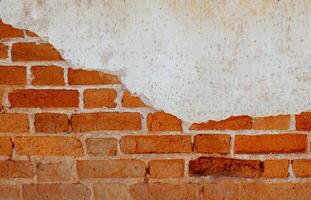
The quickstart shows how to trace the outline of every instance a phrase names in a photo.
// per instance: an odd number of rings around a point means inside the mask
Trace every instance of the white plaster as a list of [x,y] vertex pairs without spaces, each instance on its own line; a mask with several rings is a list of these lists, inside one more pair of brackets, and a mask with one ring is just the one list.
[[102,69],[122,74],[122,80],[131,91],[145,96],[155,107],[176,115],[186,121],[205,121],[209,119],[222,119],[232,115],[246,114],[255,116],[291,113],[296,113],[310,109],[311,97],[311,1],[297,0],[293,1],[251,0],[212,1],[202,0],[11,0],[0,0],[0,16],[5,22],[34,31],[41,36],[48,36],[48,40],[75,66],[93,69]]

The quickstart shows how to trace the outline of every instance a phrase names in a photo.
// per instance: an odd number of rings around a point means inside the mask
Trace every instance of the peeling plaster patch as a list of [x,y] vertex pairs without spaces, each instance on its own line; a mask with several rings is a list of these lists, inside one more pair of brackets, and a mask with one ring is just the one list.
[[307,0],[288,1],[252,0],[217,1],[195,0],[133,0],[127,1],[121,0],[0,0],[0,16],[6,22],[21,28],[29,29],[48,39],[56,48],[62,51],[64,57],[78,67],[107,70],[121,73],[121,79],[132,92],[143,94],[155,107],[176,115],[186,121],[205,121],[209,119],[223,119],[229,116],[245,114],[254,116],[295,113],[311,109],[311,102],[311,2]]

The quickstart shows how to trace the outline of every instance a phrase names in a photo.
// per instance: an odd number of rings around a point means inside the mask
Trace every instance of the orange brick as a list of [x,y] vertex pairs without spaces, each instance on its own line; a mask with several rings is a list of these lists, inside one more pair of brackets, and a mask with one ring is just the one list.
[[253,129],[258,130],[288,130],[290,126],[290,115],[279,115],[277,116],[259,117],[254,118],[254,124]]
[[4,59],[8,58],[8,47],[7,46],[0,43],[0,59]]
[[21,198],[20,193],[21,195],[21,190],[19,185],[0,185],[0,200],[20,200]]
[[68,69],[68,81],[70,85],[96,85],[115,84],[120,84],[119,80],[118,80],[117,76],[98,71],[93,71],[78,69],[70,69],[72,68]]
[[146,107],[146,106],[140,98],[131,94],[130,92],[126,90],[123,95],[122,101],[122,105],[123,107],[132,108]]
[[0,85],[25,85],[26,83],[26,68],[21,66],[0,66]]
[[94,199],[97,200],[130,200],[129,197],[129,192],[128,187],[126,184],[114,183],[106,183],[102,184],[94,184]]
[[63,60],[60,54],[51,44],[45,43],[14,43],[12,46],[12,61],[59,61]]
[[13,147],[12,141],[10,137],[0,137],[0,155],[5,155],[9,156],[12,155],[12,151]]
[[35,121],[34,123],[36,132],[53,133],[65,132],[69,131],[69,120],[67,115],[66,114],[52,113],[37,113],[35,116]]
[[296,125],[296,130],[303,131],[310,131],[311,129],[311,112],[303,112],[297,115],[295,115],[295,120],[296,122],[295,127]]
[[182,131],[182,121],[176,117],[170,114],[163,112],[156,112],[154,113],[149,113],[147,117],[147,125],[149,130],[152,131]]
[[84,91],[84,104],[85,108],[101,108],[103,107],[112,108],[116,107],[116,105],[115,101],[117,96],[117,92],[113,89],[88,89]]
[[213,153],[228,154],[230,151],[230,137],[229,135],[221,134],[201,134],[195,136],[195,143],[194,143],[196,151],[202,153]]
[[0,39],[17,38],[24,37],[24,35],[23,30],[19,29],[17,29],[13,27],[10,25],[3,23],[0,19]]
[[311,160],[302,159],[300,160],[294,160],[292,164],[293,171],[296,177],[311,177]]
[[151,178],[170,178],[183,177],[184,173],[184,167],[185,163],[184,160],[151,160],[149,164],[150,166],[150,172]]
[[89,155],[100,156],[112,156],[116,155],[117,149],[117,139],[113,138],[90,138],[86,140],[87,152]]
[[191,148],[191,139],[190,135],[162,135],[158,136],[154,135],[146,136],[139,136],[130,135],[126,136],[123,136],[120,143],[122,152],[130,154],[145,153],[180,153],[185,152],[189,153],[192,151]]
[[5,161],[0,161],[0,178],[32,178],[33,176],[33,172],[32,165],[30,161],[13,161],[7,160]]
[[176,184],[162,183],[153,183],[147,184],[143,183],[139,183],[130,186],[130,192],[133,199],[138,200],[193,200],[199,200],[200,198],[200,188],[199,184],[192,184],[180,183]]
[[87,113],[73,114],[71,118],[71,123],[73,131],[80,132],[94,131],[111,130],[140,130],[141,128],[141,117],[140,113],[132,112],[119,113],[115,112],[105,112],[101,113]]
[[236,159],[217,157],[201,157],[195,160],[191,160],[189,163],[189,175],[192,176],[206,176],[211,175],[218,176],[222,175],[226,176],[230,176],[253,177],[259,177],[262,172],[261,162],[257,160],[246,160]]
[[29,184],[25,184],[22,186],[23,194],[23,200],[90,200],[91,196],[91,192],[89,188],[87,186],[80,184]]
[[64,70],[62,67],[52,66],[33,66],[32,68],[31,66],[32,77],[33,75],[32,84],[32,85],[47,86],[63,86],[64,84]]
[[9,101],[11,105],[11,107],[18,108],[55,108],[60,107],[64,108],[77,107],[79,106],[79,92],[76,90],[64,90],[58,89],[60,90],[46,89],[19,89],[17,90],[13,90],[13,91],[9,93]]
[[83,152],[82,146],[81,142],[77,139],[72,137],[63,137],[59,136],[55,137],[41,136],[43,137],[37,136],[21,136],[19,137],[15,137],[14,141],[15,145],[16,153],[20,155],[36,156],[81,156]]
[[0,114],[0,132],[20,133],[29,132],[29,125],[28,116],[27,114],[9,113],[2,113],[4,114]]
[[145,173],[145,163],[142,161],[134,159],[130,159],[126,160],[125,159],[123,160],[78,160],[77,163],[77,168],[78,176],[80,179],[99,178],[115,178],[144,177]]
[[31,31],[27,30],[25,30],[27,36],[30,37],[39,37],[37,34]]
[[191,125],[189,129],[192,130],[243,130],[252,129],[253,123],[253,121],[251,117],[249,116],[233,116],[223,120],[219,121],[209,120],[208,122],[194,123]]
[[266,135],[237,135],[235,138],[235,153],[248,153],[252,154],[267,153],[286,153],[305,152],[306,148],[307,140],[307,135],[301,134],[274,134],[270,135],[264,134]]
[[37,166],[38,180],[39,182],[58,181],[73,181],[74,175],[72,171],[73,167],[73,163],[67,161],[67,162],[47,163],[39,163]]
[[264,170],[262,176],[268,178],[284,178],[288,177],[288,173],[289,161],[287,160],[265,160],[263,163]]

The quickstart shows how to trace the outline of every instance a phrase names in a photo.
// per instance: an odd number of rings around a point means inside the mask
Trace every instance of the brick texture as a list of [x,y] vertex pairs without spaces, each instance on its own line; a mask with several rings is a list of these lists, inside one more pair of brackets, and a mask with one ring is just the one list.
[[182,131],[182,124],[181,120],[174,116],[170,114],[162,112],[158,112],[154,113],[149,113],[147,117],[147,125],[149,130],[152,131]]
[[50,133],[54,133],[65,132],[69,131],[69,120],[67,115],[66,114],[52,113],[38,113],[36,114],[35,115],[35,124],[34,122],[36,132]]
[[295,115],[295,119],[296,125],[295,123],[296,130],[303,131],[310,131],[311,129],[311,112],[303,112],[297,115]]
[[252,154],[261,153],[286,153],[305,152],[307,143],[307,135],[303,134],[274,134],[272,135],[257,135],[253,136],[247,135],[237,135],[235,138],[235,153],[248,153]]
[[149,164],[150,170],[150,174],[151,178],[172,178],[183,177],[184,173],[184,167],[185,163],[184,160],[179,160],[181,159],[177,160],[151,160]]
[[94,187],[94,196],[95,200],[107,200],[111,199],[116,200],[125,200],[130,199],[130,196],[128,187],[126,184],[122,184],[114,183],[116,184],[110,183],[108,184],[95,184]]
[[123,95],[122,100],[122,106],[125,107],[130,108],[134,108],[145,107],[146,106],[140,98],[131,94],[130,92],[126,90]]
[[68,81],[70,85],[99,85],[114,84],[118,84],[120,83],[117,77],[117,76],[101,72],[95,71],[86,70],[76,69],[70,69],[72,68],[68,69]]
[[290,126],[290,115],[278,115],[278,116],[260,117],[258,117],[254,118],[254,127],[252,127],[256,130],[288,130]]
[[28,132],[29,130],[29,123],[28,116],[27,114],[9,113],[2,113],[4,114],[0,114],[0,132],[9,132],[13,133]]
[[61,182],[68,181],[73,181],[74,174],[72,171],[73,167],[73,163],[71,162],[66,162],[58,161],[60,162],[50,163],[40,163],[37,165],[38,181],[41,182],[57,181]]
[[64,70],[62,67],[54,66],[33,66],[32,68],[31,66],[31,71],[33,78],[31,83],[33,84],[31,85],[46,86],[63,86],[64,84]]
[[102,108],[100,107],[112,108],[116,107],[116,105],[115,101],[117,96],[117,92],[113,89],[89,89],[84,91],[84,104],[85,108]]
[[19,186],[11,185],[0,185],[0,200],[17,200],[21,199],[21,190]]
[[8,47],[5,45],[0,43],[0,59],[4,59],[8,58]]
[[26,83],[26,68],[22,66],[0,66],[0,85],[25,85]]
[[10,137],[0,137],[0,155],[9,156],[12,154],[13,145],[12,141]]
[[113,138],[90,138],[86,140],[87,152],[89,155],[98,156],[115,156],[117,152],[117,139]]
[[15,38],[20,38],[24,36],[23,30],[15,28],[8,24],[6,24],[0,20],[0,39]]
[[230,151],[230,137],[229,135],[219,134],[199,134],[201,135],[196,135],[194,141],[194,145],[197,152],[204,153],[211,153],[228,154]]
[[289,173],[288,174],[289,161],[287,160],[265,160],[263,163],[264,170],[262,175],[263,177],[272,178],[284,178],[288,177]]
[[295,176],[300,177],[311,177],[311,160],[303,159],[299,159],[301,160],[294,160],[292,164],[293,171],[295,175]]
[[0,161],[0,178],[31,178],[33,177],[33,173],[32,164],[30,161],[12,161],[8,160],[6,161]]

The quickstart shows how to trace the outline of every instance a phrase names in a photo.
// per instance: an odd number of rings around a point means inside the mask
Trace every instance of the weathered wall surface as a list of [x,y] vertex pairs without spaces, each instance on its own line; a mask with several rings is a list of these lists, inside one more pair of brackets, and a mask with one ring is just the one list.
[[158,0],[154,1],[136,0],[131,1],[119,0],[104,1],[100,0],[31,0],[0,0],[0,17],[5,21],[19,27],[30,29],[45,37],[75,66],[87,68],[102,69],[120,74],[122,80],[131,91],[144,95],[155,107],[174,114],[186,121],[205,121],[209,119],[222,119],[232,115],[248,114],[253,116],[294,113],[310,109],[311,73],[310,65],[311,43],[310,39],[311,23],[310,1],[274,1],[270,0],[254,1],[242,1]]

